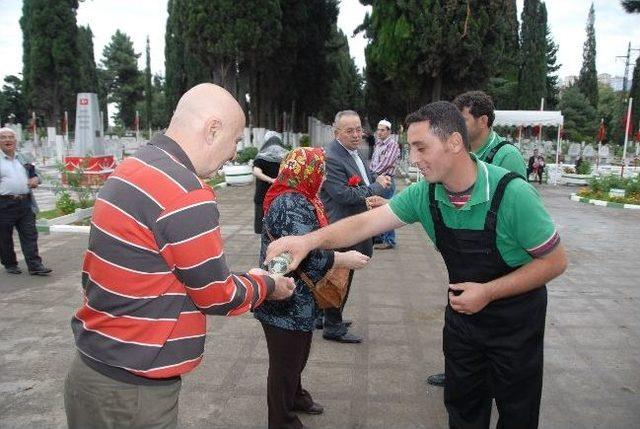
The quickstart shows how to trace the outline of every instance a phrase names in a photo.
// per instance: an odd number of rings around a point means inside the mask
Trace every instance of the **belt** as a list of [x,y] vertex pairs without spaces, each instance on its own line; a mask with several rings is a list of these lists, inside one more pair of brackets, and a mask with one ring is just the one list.
[[10,194],[6,195],[0,195],[0,200],[25,200],[30,198],[30,194],[25,194],[15,195]]

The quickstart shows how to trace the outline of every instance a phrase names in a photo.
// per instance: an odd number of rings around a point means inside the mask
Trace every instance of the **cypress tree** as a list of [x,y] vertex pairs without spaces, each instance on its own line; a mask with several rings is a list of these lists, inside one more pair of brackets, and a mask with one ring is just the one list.
[[587,98],[592,106],[596,109],[598,101],[597,73],[596,66],[596,44],[594,23],[595,16],[594,6],[592,2],[588,16],[586,30],[587,36],[583,48],[583,61],[579,76],[577,83],[578,88]]
[[[640,124],[639,125],[640,119],[640,55],[636,61],[632,79],[632,83],[629,95],[631,97],[633,97],[632,116],[632,124],[631,128],[638,131]],[[626,115],[626,109],[624,114]]]
[[20,22],[23,33],[23,82],[27,104],[44,117],[48,126],[55,126],[65,110],[75,106],[76,88],[79,76],[78,69],[78,55],[76,13],[78,6],[78,0],[23,0],[23,12]]
[[166,108],[168,112],[173,112],[178,101],[181,96],[187,89],[185,62],[184,29],[184,18],[187,12],[188,2],[180,2],[176,0],[169,0],[167,5],[168,13],[165,35],[165,99],[167,104]]
[[111,41],[103,50],[103,66],[106,71],[110,97],[108,101],[116,103],[119,110],[116,122],[125,127],[132,127],[134,122],[135,116],[136,102],[142,98],[142,89],[140,73],[137,67],[137,60],[140,55],[134,52],[133,44],[129,36],[117,30],[115,34],[112,36]]
[[146,45],[146,63],[144,80],[145,80],[144,84],[145,88],[144,94],[145,104],[145,118],[146,122],[145,124],[146,128],[151,129],[152,117],[152,104],[153,94],[152,79],[150,63],[150,45],[149,36],[147,36]]
[[640,13],[640,0],[621,0],[621,4],[628,14],[629,13]]
[[546,96],[547,72],[546,10],[539,0],[525,0],[521,18],[522,22],[520,50],[521,56],[518,83],[518,109],[537,110],[540,106],[540,99]]
[[[554,41],[548,24],[545,21],[546,34],[545,38],[546,46],[546,95],[545,108],[549,110],[555,109],[558,106],[559,98],[558,77],[556,73],[559,69],[560,65],[556,63],[558,46]],[[544,15],[546,16],[546,6],[543,4]]]

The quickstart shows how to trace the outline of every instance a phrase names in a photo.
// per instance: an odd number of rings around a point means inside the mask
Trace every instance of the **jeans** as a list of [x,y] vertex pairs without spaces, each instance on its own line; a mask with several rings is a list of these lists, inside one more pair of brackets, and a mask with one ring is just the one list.
[[[377,236],[375,242],[377,243],[386,244],[390,245],[394,247],[396,246],[395,234],[395,230],[391,230],[381,234]],[[396,187],[395,183],[395,179],[392,178],[390,187],[384,190],[381,196],[386,199],[391,199],[395,192]]]

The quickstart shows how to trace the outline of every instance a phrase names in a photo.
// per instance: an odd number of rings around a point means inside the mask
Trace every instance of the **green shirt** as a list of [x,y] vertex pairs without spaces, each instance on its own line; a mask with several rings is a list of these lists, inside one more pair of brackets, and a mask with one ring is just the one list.
[[[526,167],[524,159],[518,149],[513,144],[507,144],[500,148],[493,158],[492,164],[502,167],[510,171],[516,172],[526,178]],[[494,147],[498,145],[503,140],[496,132],[492,130],[489,135],[485,143],[477,150],[473,152],[480,160],[485,161],[487,157]]]
[[[514,267],[529,263],[532,259],[531,254],[558,239],[554,224],[546,210],[537,191],[529,183],[519,179],[514,179],[507,186],[498,212],[496,232],[496,243],[501,256],[508,265]],[[436,184],[435,198],[440,208],[444,222],[449,228],[462,229],[482,230],[492,197],[499,181],[508,170],[479,161],[472,155],[477,164],[477,177],[470,199],[465,205],[458,209],[451,203],[442,184]],[[420,222],[431,240],[435,242],[435,230],[429,207],[428,182],[422,181],[413,184],[392,198],[390,205],[392,212],[405,224]]]

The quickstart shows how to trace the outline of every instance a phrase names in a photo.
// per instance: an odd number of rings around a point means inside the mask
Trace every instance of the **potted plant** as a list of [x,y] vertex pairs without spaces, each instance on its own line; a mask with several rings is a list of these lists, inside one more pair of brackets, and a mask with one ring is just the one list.
[[254,147],[247,147],[237,152],[236,158],[233,162],[228,163],[223,166],[223,170],[226,183],[231,186],[238,185],[238,186],[247,185],[253,183],[254,177],[252,171],[252,162],[258,152],[258,149]]

